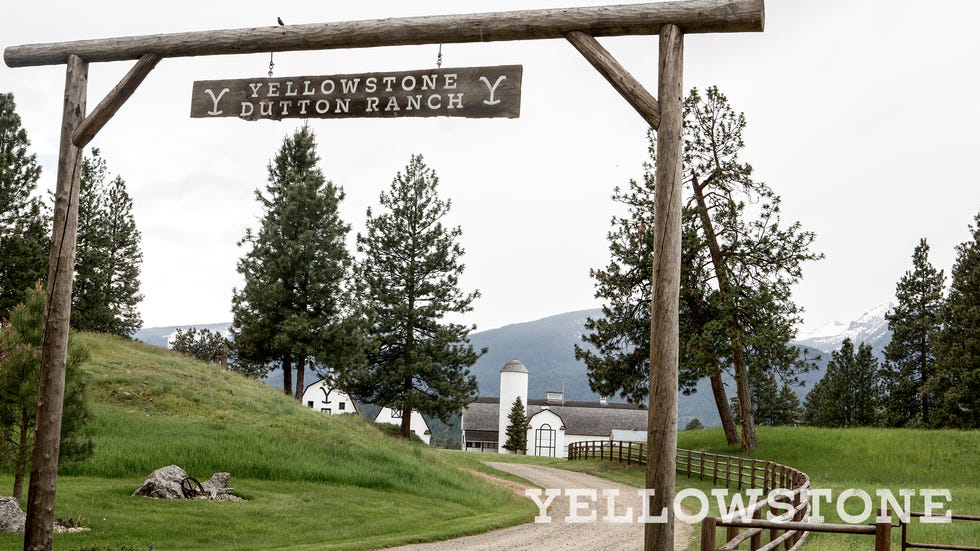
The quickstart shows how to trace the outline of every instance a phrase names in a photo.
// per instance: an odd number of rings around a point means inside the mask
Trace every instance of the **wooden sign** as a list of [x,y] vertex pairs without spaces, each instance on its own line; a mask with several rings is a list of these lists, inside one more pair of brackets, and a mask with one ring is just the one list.
[[237,117],[246,120],[297,118],[357,118],[434,117],[441,116],[475,118],[519,117],[522,73],[522,65],[504,66],[459,68],[339,75],[266,78],[194,82],[191,107],[191,118]]

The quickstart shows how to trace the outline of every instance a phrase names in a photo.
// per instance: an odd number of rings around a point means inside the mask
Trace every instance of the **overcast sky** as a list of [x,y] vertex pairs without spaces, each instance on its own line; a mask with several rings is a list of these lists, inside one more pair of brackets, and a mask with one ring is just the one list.
[[[929,239],[932,263],[948,272],[980,206],[980,176],[971,163],[980,153],[978,87],[980,3],[974,0],[923,2],[868,0],[767,0],[765,33],[689,35],[685,43],[684,89],[717,85],[748,119],[744,157],[783,199],[785,221],[797,220],[818,235],[815,245],[827,258],[807,265],[794,297],[805,309],[806,328],[854,318],[893,297],[896,282],[911,265],[911,253],[921,236]],[[454,202],[451,222],[462,226],[466,268],[463,286],[483,293],[466,319],[484,329],[598,305],[588,270],[608,262],[606,234],[616,207],[609,198],[613,188],[641,175],[646,153],[645,124],[570,44],[555,40],[443,46],[444,67],[523,64],[523,106],[520,119],[384,119],[312,120],[325,175],[347,191],[341,209],[354,234],[363,230],[365,211],[414,153],[421,153],[440,178],[440,193]],[[261,217],[252,192],[265,183],[267,163],[300,122],[189,119],[192,81],[267,76],[268,54],[163,60],[91,145],[100,148],[111,173],[125,178],[143,239],[142,312],[145,327],[229,321],[232,288],[242,284],[234,266],[243,251],[235,244]],[[281,17],[290,24],[616,3],[581,0],[286,2],[169,2],[162,4],[97,0],[75,2],[7,2],[0,20],[0,46],[269,25]],[[12,68],[0,65],[0,91],[14,93],[19,113],[43,168],[42,188],[54,188],[65,67]],[[431,68],[439,46],[426,46],[276,54],[275,76],[321,75]],[[658,40],[655,36],[601,39],[625,67],[655,94]],[[92,64],[90,68],[89,107],[93,107],[131,66],[132,62]]]

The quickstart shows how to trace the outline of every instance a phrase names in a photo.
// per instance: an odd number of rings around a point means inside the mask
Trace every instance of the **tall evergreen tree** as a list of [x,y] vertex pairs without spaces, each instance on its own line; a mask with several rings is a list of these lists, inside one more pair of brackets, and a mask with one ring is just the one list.
[[[582,340],[586,346],[575,345],[575,357],[586,364],[590,387],[601,395],[612,396],[617,394],[636,404],[645,403],[648,393],[653,253],[653,210],[655,187],[656,139],[652,131],[648,136],[650,161],[644,164],[644,177],[640,180],[631,180],[627,189],[615,188],[612,199],[626,208],[626,215],[612,218],[613,229],[608,233],[610,261],[605,268],[589,270],[596,284],[595,296],[604,300],[601,317],[587,319]],[[729,443],[738,443],[738,437],[721,374],[716,328],[712,322],[715,314],[704,272],[703,244],[696,230],[697,219],[693,209],[685,208],[683,212],[682,263],[680,309],[680,389],[686,394],[692,393],[700,377],[709,376],[715,401]]]
[[[778,371],[788,379],[812,367],[796,348],[789,345],[802,311],[791,299],[791,288],[802,276],[802,263],[823,256],[809,251],[815,236],[796,223],[782,225],[780,199],[768,185],[753,179],[751,166],[741,160],[740,153],[744,146],[742,135],[746,124],[744,115],[733,110],[724,95],[715,87],[709,87],[703,97],[695,88],[685,100],[685,170],[691,179],[692,206],[698,213],[701,234],[710,258],[711,276],[718,293],[718,320],[724,328],[729,360],[734,370],[742,429],[742,449],[754,449],[757,445],[752,409],[750,383],[753,363],[759,373]],[[754,212],[747,210],[747,204],[754,204]]]
[[927,391],[937,397],[930,423],[935,426],[971,429],[980,428],[980,213],[971,227],[972,239],[957,246],[957,258],[952,271],[950,290],[942,309],[942,328],[936,340],[936,356],[935,375],[927,386]]
[[804,421],[808,424],[816,426],[839,427],[848,427],[871,426],[878,423],[881,394],[879,364],[870,345],[861,342],[855,354],[853,342],[849,338],[844,340],[841,349],[833,351],[824,377],[816,384],[807,397],[804,416]]
[[142,253],[140,246],[141,235],[136,226],[132,211],[133,205],[124,180],[118,176],[107,183],[107,166],[98,149],[93,149],[91,158],[83,159],[81,174],[75,276],[72,297],[72,326],[78,330],[101,332],[129,337],[143,325],[137,308],[143,297],[139,290]]
[[519,395],[515,400],[508,416],[508,425],[505,432],[506,438],[503,448],[515,454],[525,454],[527,447],[527,419],[525,411],[525,406]]
[[17,113],[13,95],[8,93],[0,93],[0,318],[6,317],[14,306],[23,300],[24,294],[34,283],[47,277],[48,257],[50,243],[49,214],[40,199],[31,196],[36,190],[41,171],[34,153],[29,153],[30,141]]
[[924,237],[916,247],[913,254],[913,268],[900,279],[896,287],[897,306],[885,316],[893,336],[885,349],[884,382],[887,395],[885,399],[885,423],[891,426],[904,426],[912,424],[929,425],[930,406],[933,401],[932,392],[928,390],[935,360],[934,337],[940,326],[941,308],[943,301],[944,276],[942,271],[937,271],[928,260],[929,245]]
[[[33,450],[36,423],[38,386],[40,378],[42,345],[45,313],[45,295],[39,284],[27,292],[25,302],[13,309],[9,323],[0,324],[0,463],[12,468],[14,474],[13,497],[20,501]],[[90,417],[85,396],[86,380],[77,367],[88,358],[88,352],[70,338],[69,343],[59,457],[64,461],[81,460],[91,456],[94,448],[93,441],[84,429]]]
[[[237,265],[245,280],[243,288],[234,292],[232,308],[234,318],[232,328],[237,358],[245,367],[272,364],[284,373],[284,393],[301,399],[306,366],[314,362],[334,368],[357,359],[361,349],[356,326],[352,324],[351,284],[352,258],[344,243],[350,227],[340,219],[339,206],[344,198],[344,190],[325,179],[320,168],[314,133],[307,125],[287,137],[268,167],[268,180],[264,190],[256,190],[256,197],[264,212],[260,228],[255,233],[249,228],[239,245],[249,248]],[[296,368],[295,390],[291,373]]]
[[[798,396],[789,383],[784,380],[780,386],[775,375],[770,373],[760,373],[750,378],[750,389],[752,394],[753,414],[755,420],[758,425],[769,426],[781,426],[798,424],[802,415],[802,407]],[[738,408],[736,403],[733,408],[737,412]],[[737,401],[733,397],[733,402]]]
[[[791,287],[801,278],[803,262],[822,258],[809,250],[815,235],[802,229],[799,223],[782,225],[780,199],[766,184],[753,180],[751,166],[740,160],[745,117],[735,113],[717,88],[710,88],[703,97],[695,88],[685,101],[685,172],[692,192],[682,214],[682,283],[680,307],[680,356],[682,389],[690,390],[699,377],[708,377],[729,443],[740,441],[745,449],[756,447],[749,374],[776,374],[790,382],[813,363],[790,344],[802,310],[791,299]],[[601,320],[589,320],[584,341],[593,348],[578,347],[576,355],[587,363],[593,388],[606,394],[619,390],[636,401],[646,394],[649,345],[649,305],[653,224],[653,171],[649,167],[643,185],[633,182],[629,193],[616,192],[613,199],[628,204],[630,216],[613,220],[614,229],[609,235],[612,260],[606,269],[592,271],[597,283],[596,296],[607,301]],[[742,435],[737,435],[721,373],[730,367],[735,376]]]
[[339,385],[358,399],[391,407],[403,412],[401,434],[409,438],[411,411],[417,410],[445,421],[476,394],[476,379],[467,369],[486,351],[476,352],[467,337],[473,327],[446,322],[447,315],[469,312],[479,292],[463,293],[458,282],[464,268],[461,259],[464,251],[459,242],[461,231],[460,227],[450,228],[443,225],[452,203],[440,199],[437,191],[438,179],[434,171],[426,166],[421,155],[413,155],[404,172],[396,175],[389,189],[380,195],[381,213],[367,212],[366,234],[357,236],[358,249],[364,256],[359,269],[365,289],[365,308],[371,340],[366,364],[339,370]]

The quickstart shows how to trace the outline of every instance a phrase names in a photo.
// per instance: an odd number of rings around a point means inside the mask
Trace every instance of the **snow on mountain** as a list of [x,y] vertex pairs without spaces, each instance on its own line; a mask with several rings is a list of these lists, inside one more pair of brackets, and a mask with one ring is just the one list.
[[800,333],[795,343],[814,348],[828,354],[833,351],[839,349],[845,339],[850,338],[855,346],[862,342],[870,345],[877,351],[883,349],[890,339],[890,334],[885,316],[895,305],[890,302],[875,307],[865,313],[857,319],[847,324],[834,321],[815,330]]

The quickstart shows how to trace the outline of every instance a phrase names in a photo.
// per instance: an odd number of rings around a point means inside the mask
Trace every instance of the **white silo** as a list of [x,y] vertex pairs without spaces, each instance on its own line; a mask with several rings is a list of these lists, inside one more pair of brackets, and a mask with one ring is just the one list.
[[506,441],[506,431],[509,424],[509,415],[516,398],[520,397],[525,407],[525,415],[527,411],[528,377],[528,370],[521,362],[515,359],[507,363],[500,371],[500,395],[498,422],[498,453],[511,453],[503,448]]

